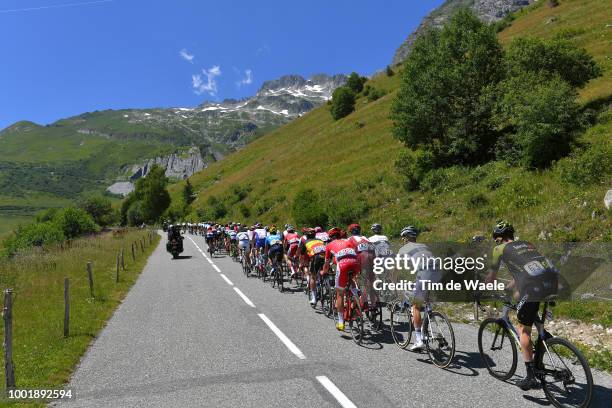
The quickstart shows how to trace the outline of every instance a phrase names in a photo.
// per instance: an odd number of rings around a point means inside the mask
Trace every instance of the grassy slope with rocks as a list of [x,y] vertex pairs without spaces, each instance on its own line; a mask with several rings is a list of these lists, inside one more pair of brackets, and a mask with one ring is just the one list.
[[[323,201],[337,200],[321,204],[329,208],[332,220],[356,219],[365,224],[377,221],[387,226],[387,232],[396,234],[401,226],[409,222],[425,227],[424,239],[442,239],[465,240],[472,236],[489,230],[493,221],[500,217],[512,220],[523,238],[536,239],[541,231],[551,232],[553,240],[610,240],[610,217],[603,204],[603,197],[611,181],[609,173],[604,182],[586,185],[567,183],[561,175],[560,165],[548,170],[533,172],[495,162],[474,168],[453,168],[441,179],[430,181],[426,191],[408,193],[402,187],[402,180],[394,168],[394,161],[403,146],[391,136],[391,123],[388,117],[391,103],[400,81],[399,75],[388,77],[382,73],[367,82],[370,86],[388,91],[387,95],[371,103],[361,96],[357,101],[355,112],[337,122],[332,120],[328,106],[324,106],[257,140],[244,149],[192,177],[191,181],[199,195],[193,206],[192,217],[197,218],[198,209],[206,209],[208,197],[214,196],[222,200],[229,212],[226,218],[281,223],[291,221],[291,203],[294,196],[304,185],[323,193]],[[575,1],[566,0],[554,9],[537,5],[520,12],[510,26],[499,34],[504,45],[520,31],[520,35],[541,35],[543,28],[547,37],[559,34],[574,38],[577,44],[588,49],[605,69],[609,66],[609,59],[600,43],[607,35],[605,17],[594,17],[607,12],[599,0]],[[603,77],[589,83],[581,92],[581,102],[588,103],[605,100],[612,95],[610,87],[611,71],[607,68]],[[612,118],[609,112],[600,115],[599,122],[581,137],[582,142],[610,144]],[[179,200],[182,183],[172,188],[174,197]],[[246,197],[239,201],[235,187],[246,191]],[[246,217],[240,210],[241,204],[250,209],[250,216]],[[558,15],[554,23],[547,24],[552,10]]]

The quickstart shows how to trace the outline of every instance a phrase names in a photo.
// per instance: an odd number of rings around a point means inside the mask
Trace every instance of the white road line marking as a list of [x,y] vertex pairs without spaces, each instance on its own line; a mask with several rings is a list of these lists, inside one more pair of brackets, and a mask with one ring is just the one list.
[[236,287],[234,287],[234,289],[239,296],[243,299],[246,304],[254,308],[255,308],[255,306],[253,302],[241,291]]
[[259,313],[258,315],[277,336],[285,345],[291,352],[301,359],[306,359],[305,355],[301,352],[299,348],[276,326],[265,314]]
[[229,285],[233,286],[233,284],[224,274],[220,274],[220,275]]
[[316,378],[334,397],[340,404],[344,408],[357,408],[355,404],[350,400],[348,398],[328,377],[324,376],[317,376]]
[[213,267],[216,271],[220,273],[222,271],[213,263],[211,263]]

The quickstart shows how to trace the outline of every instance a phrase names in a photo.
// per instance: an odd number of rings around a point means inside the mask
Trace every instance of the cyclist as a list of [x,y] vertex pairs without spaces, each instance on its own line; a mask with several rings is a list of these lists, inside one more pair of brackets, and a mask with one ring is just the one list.
[[326,244],[330,242],[330,237],[329,237],[327,232],[320,226],[317,226],[315,229],[315,238],[320,240],[324,242]]
[[270,277],[276,273],[282,273],[281,269],[277,271],[274,267],[274,262],[275,260],[278,267],[282,261],[283,251],[283,240],[282,233],[279,232],[273,224],[269,229],[269,235],[265,239],[265,246],[264,253],[267,254],[268,262],[272,267],[270,273]]
[[408,226],[402,229],[400,235],[405,245],[400,248],[398,252],[399,256],[405,256],[411,259],[410,265],[419,265],[419,269],[410,271],[415,275],[414,300],[412,306],[412,313],[415,330],[415,338],[416,342],[410,348],[411,351],[421,351],[424,347],[421,330],[422,322],[420,311],[421,306],[428,298],[428,292],[424,285],[426,281],[439,282],[442,276],[441,271],[435,269],[435,263],[425,262],[423,260],[433,259],[435,257],[425,244],[415,243],[419,234],[419,230],[412,226]]
[[259,260],[259,255],[261,254],[265,244],[267,233],[266,229],[262,227],[261,223],[257,223],[254,230],[252,244],[253,249],[256,262],[260,261]]
[[558,280],[558,272],[551,262],[537,251],[533,244],[520,240],[514,240],[514,227],[506,221],[499,221],[495,226],[492,234],[496,244],[493,252],[491,269],[485,280],[488,283],[494,281],[501,266],[506,266],[513,279],[508,288],[517,290],[520,300],[517,306],[517,317],[519,324],[520,343],[523,357],[526,367],[526,376],[516,384],[523,390],[526,391],[539,385],[534,373],[533,350],[531,342],[531,336],[532,326],[537,318],[541,299],[557,292]]
[[298,254],[298,250],[300,239],[299,234],[295,230],[293,226],[289,224],[286,228],[286,233],[284,236],[284,244],[285,260],[291,271],[291,277],[294,277],[296,273],[296,258]]
[[207,244],[209,248],[212,244],[214,237],[214,230],[213,225],[209,225],[206,230],[205,237],[206,244]]
[[322,240],[316,239],[314,229],[310,228],[304,228],[303,230],[305,240],[301,242],[299,247],[300,259],[300,265],[306,277],[307,284],[311,294],[310,302],[312,305],[316,304],[316,277],[310,275],[310,266],[311,262],[316,255],[324,253],[325,249],[325,245]]
[[326,247],[325,252],[325,259],[323,269],[323,275],[328,273],[331,261],[337,265],[335,288],[336,286],[336,305],[338,313],[338,322],[336,325],[337,330],[344,331],[344,290],[349,282],[349,272],[353,273],[353,279],[356,279],[361,269],[357,253],[350,242],[346,239],[342,239],[343,231],[338,228],[333,228],[328,231],[328,235],[331,241]]
[[230,255],[232,248],[237,251],[237,242],[238,244],[237,237],[237,230],[236,232],[237,226],[233,224],[227,232],[228,238],[229,238],[230,248]]
[[374,306],[378,304],[378,297],[373,287],[373,284],[375,277],[373,270],[373,264],[375,256],[375,247],[366,237],[361,235],[361,226],[358,224],[352,224],[347,227],[350,234],[349,241],[352,244],[358,255],[361,267],[362,276],[364,276],[368,297],[371,303],[370,304]]
[[374,235],[371,236],[367,239],[374,245],[375,249],[376,257],[388,257],[393,255],[390,245],[388,237],[386,235],[382,235],[382,225],[378,223],[374,223],[371,227],[371,230]]
[[242,226],[240,230],[236,236],[238,243],[239,254],[241,263],[244,257],[246,263],[250,262],[249,251],[250,253],[250,241],[246,226]]

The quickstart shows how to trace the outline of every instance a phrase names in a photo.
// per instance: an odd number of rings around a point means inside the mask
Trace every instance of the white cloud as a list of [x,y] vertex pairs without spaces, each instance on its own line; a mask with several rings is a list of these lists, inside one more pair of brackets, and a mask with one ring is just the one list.
[[192,75],[192,86],[195,94],[200,95],[206,92],[207,93],[212,96],[215,96],[217,92],[217,84],[215,78],[222,74],[221,70],[219,66],[215,65],[209,69],[203,69],[202,72],[206,79],[205,81],[202,75],[198,74]]
[[190,54],[186,49],[182,49],[179,53],[180,56],[185,60],[191,63],[193,63],[193,60],[195,56],[194,54]]
[[252,75],[252,70],[250,69],[248,69],[244,71],[245,77],[242,79],[236,82],[236,86],[239,88],[243,85],[248,85],[252,83],[253,82]]
[[259,57],[260,56],[266,55],[271,53],[271,48],[269,45],[265,44],[255,50],[255,55]]

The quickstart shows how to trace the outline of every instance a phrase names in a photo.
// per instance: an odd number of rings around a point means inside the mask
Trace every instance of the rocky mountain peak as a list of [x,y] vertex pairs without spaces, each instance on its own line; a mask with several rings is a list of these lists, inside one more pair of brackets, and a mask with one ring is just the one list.
[[439,28],[443,27],[453,14],[458,10],[465,7],[469,8],[483,21],[489,23],[500,20],[509,14],[533,3],[536,0],[446,0],[441,6],[434,10],[427,16],[423,20],[416,30],[409,35],[396,51],[392,63],[394,65],[401,63],[407,58],[412,48],[413,43],[419,35],[431,28]]

